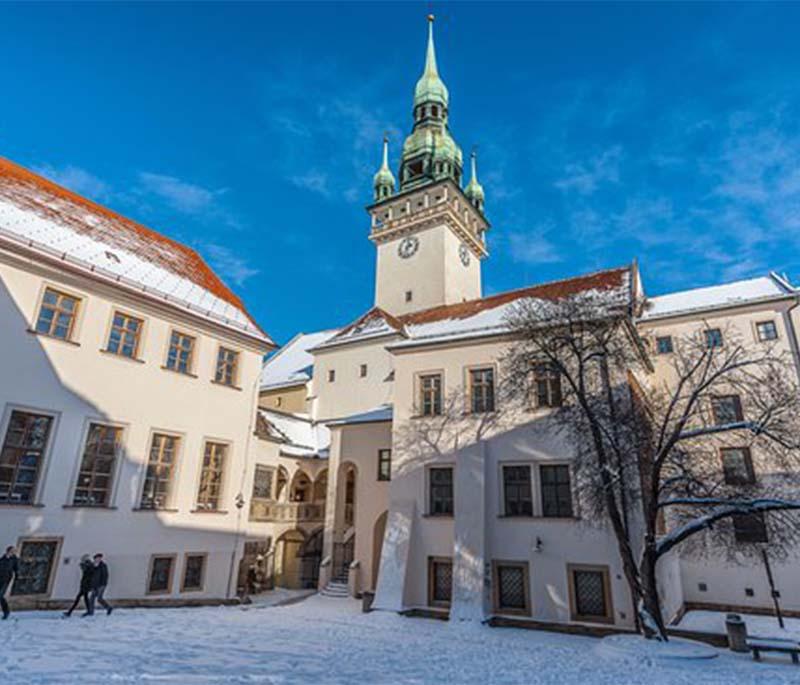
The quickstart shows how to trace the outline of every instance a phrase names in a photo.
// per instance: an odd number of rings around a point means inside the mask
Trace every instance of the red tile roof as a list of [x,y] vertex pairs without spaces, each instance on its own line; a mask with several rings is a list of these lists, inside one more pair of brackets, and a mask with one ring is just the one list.
[[110,245],[120,248],[195,284],[244,313],[258,329],[257,325],[247,312],[240,298],[233,293],[194,250],[57,184],[7,159],[0,157],[0,196],[21,208],[63,225],[76,232]]
[[397,318],[405,324],[423,324],[448,319],[463,319],[514,301],[526,297],[548,300],[557,300],[590,290],[608,290],[627,287],[628,283],[627,279],[630,274],[630,267],[625,266],[514,290],[483,298],[449,305],[444,305],[403,315]]

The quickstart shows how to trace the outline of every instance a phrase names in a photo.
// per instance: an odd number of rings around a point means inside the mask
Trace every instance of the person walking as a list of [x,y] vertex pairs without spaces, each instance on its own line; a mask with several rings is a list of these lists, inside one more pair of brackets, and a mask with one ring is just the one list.
[[93,558],[93,569],[91,581],[91,589],[89,607],[84,616],[90,615],[94,615],[95,604],[98,603],[106,610],[107,615],[111,614],[113,608],[104,598],[104,593],[109,580],[109,572],[102,553],[96,553]]
[[19,568],[19,564],[14,546],[8,546],[5,551],[4,555],[0,559],[0,608],[2,608],[2,619],[7,620],[10,614],[10,609],[5,597],[6,593],[11,585],[12,581],[18,576]]
[[78,605],[83,598],[87,613],[90,607],[90,593],[92,589],[92,582],[95,568],[88,554],[84,554],[81,558],[80,565],[81,574],[79,590],[72,605],[68,610],[64,612],[64,616],[69,618]]

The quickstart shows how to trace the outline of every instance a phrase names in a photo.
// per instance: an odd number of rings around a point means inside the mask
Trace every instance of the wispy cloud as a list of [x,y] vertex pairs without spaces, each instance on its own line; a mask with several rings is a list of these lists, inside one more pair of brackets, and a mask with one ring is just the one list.
[[252,267],[247,259],[239,255],[228,247],[214,243],[203,243],[199,248],[208,258],[210,264],[224,279],[240,287],[244,285],[246,281],[260,273],[259,269]]
[[330,197],[331,193],[329,182],[329,177],[327,173],[313,169],[301,175],[290,176],[289,181],[297,187],[316,193],[325,197]]
[[73,191],[96,201],[107,201],[112,193],[110,185],[95,175],[83,168],[71,165],[59,167],[46,163],[32,168],[35,172]]
[[534,226],[530,231],[517,231],[508,233],[509,249],[512,260],[516,262],[531,265],[554,263],[562,261],[563,257],[556,246],[548,239],[547,234],[556,227],[552,221]]
[[139,183],[144,191],[155,195],[165,201],[175,210],[188,214],[199,214],[209,210],[216,200],[225,193],[225,189],[212,190],[190,182],[172,176],[144,171],[138,174]]
[[604,184],[617,184],[620,179],[620,165],[622,157],[622,149],[618,144],[583,161],[569,163],[566,167],[563,177],[555,181],[555,187],[566,192],[573,191],[581,195],[590,195],[594,193]]

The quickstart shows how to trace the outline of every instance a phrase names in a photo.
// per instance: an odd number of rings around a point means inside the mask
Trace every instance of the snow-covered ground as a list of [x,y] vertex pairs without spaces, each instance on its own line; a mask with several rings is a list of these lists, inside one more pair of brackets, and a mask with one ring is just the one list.
[[[777,620],[774,616],[767,616],[748,614],[739,614],[745,622],[749,636],[768,638],[777,638],[792,639],[800,641],[800,619],[794,618],[784,618],[785,627],[782,631]],[[682,619],[679,628],[701,632],[726,634],[725,621],[727,613],[721,612],[696,610],[687,612]],[[800,683],[800,673],[797,679]]]
[[378,685],[391,683],[518,684],[556,683],[560,685],[692,684],[799,683],[800,669],[786,660],[771,657],[763,664],[754,663],[749,657],[722,652],[718,658],[703,662],[661,663],[602,654],[597,640],[554,633],[460,625],[431,620],[407,618],[385,612],[361,613],[359,602],[314,596],[289,605],[267,607],[268,601],[245,607],[174,609],[121,609],[108,617],[62,619],[57,612],[19,612],[9,621],[0,623],[0,683],[17,685],[109,683],[233,683]]

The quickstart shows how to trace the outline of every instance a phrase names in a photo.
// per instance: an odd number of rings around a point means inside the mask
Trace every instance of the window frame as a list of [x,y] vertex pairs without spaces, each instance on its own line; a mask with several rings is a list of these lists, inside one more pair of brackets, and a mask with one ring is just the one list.
[[[453,561],[452,557],[436,556],[428,556],[427,563],[427,598],[429,607],[450,609],[452,603],[453,579]],[[450,599],[446,601],[444,600],[435,599],[435,567],[440,564],[443,565],[449,565],[451,570]]]
[[[504,560],[492,559],[492,600],[494,613],[505,615],[530,616],[532,612],[530,584],[529,565],[529,561],[509,560]],[[500,604],[501,595],[500,578],[500,571],[501,567],[521,568],[523,572],[524,594],[525,605],[522,609],[511,607],[502,607]]]
[[[545,361],[538,361],[533,363],[531,371],[531,384],[532,388],[531,397],[534,410],[542,410],[557,409],[563,406],[564,397],[561,374],[559,370],[555,368],[551,362]],[[539,390],[539,382],[543,382],[547,384],[547,400],[544,404],[540,401],[541,397]],[[550,375],[542,376],[537,375],[537,370],[546,366],[550,368]],[[558,402],[554,402],[552,398],[556,395],[553,389],[557,387]]]
[[[665,355],[674,353],[673,335],[668,334],[655,337],[655,351],[657,355]],[[668,341],[668,349],[662,350],[661,345],[661,341]]]
[[[193,512],[198,513],[227,513],[227,511],[222,505],[227,495],[228,483],[228,473],[232,443],[229,441],[211,437],[204,437],[201,444],[202,446],[201,456],[199,460],[199,471],[197,483],[195,490]],[[205,506],[208,502],[201,502],[200,496],[201,488],[203,484],[203,473],[205,469],[206,446],[212,444],[219,446],[224,446],[225,450],[224,460],[220,472],[220,480],[219,489],[216,499],[216,507],[211,507]]]
[[[536,462],[538,486],[539,517],[548,519],[561,520],[572,520],[576,518],[575,513],[575,504],[573,476],[571,465],[569,462],[561,461]],[[542,467],[557,467],[566,468],[569,481],[570,503],[570,516],[565,516],[562,515],[554,516],[545,515],[544,481],[542,474]]]
[[[119,485],[119,475],[127,442],[129,425],[127,424],[94,417],[87,417],[84,423],[81,440],[79,444],[72,482],[72,486],[68,492],[68,500],[65,506],[68,508],[115,509],[116,496]],[[108,489],[108,501],[102,505],[98,505],[82,503],[76,503],[75,499],[82,470],[83,460],[92,425],[98,425],[119,430],[119,437],[116,448],[113,467],[110,473],[111,483]]]
[[[769,343],[777,341],[779,337],[778,327],[775,319],[765,319],[752,322],[755,332],[755,337],[757,342],[764,343]],[[767,337],[769,338],[762,337],[760,326],[770,325],[774,333],[774,337]]]
[[[48,282],[44,282],[41,287],[32,321],[29,330],[34,334],[58,341],[79,345],[77,341],[84,305],[86,297],[67,288]],[[66,337],[57,336],[52,334],[54,317],[49,328],[48,332],[38,330],[39,322],[45,302],[44,301],[48,291],[56,293],[59,297],[66,297],[75,300],[75,306],[71,318],[68,333]]]
[[27,502],[0,501],[0,506],[18,506],[22,507],[29,506],[37,507],[44,506],[41,502],[41,496],[51,461],[51,455],[55,441],[60,417],[60,413],[44,409],[35,408],[27,405],[13,404],[9,403],[5,407],[0,427],[0,454],[5,444],[14,412],[48,417],[51,421],[47,438],[47,442],[41,452],[41,459],[37,470],[36,479],[32,492],[31,500]]
[[368,375],[368,364],[364,363],[361,363],[359,369],[359,377],[362,378],[366,378]]
[[[442,416],[444,412],[444,399],[445,377],[443,370],[429,370],[415,373],[415,414],[420,417],[430,418]],[[438,403],[432,402],[432,411],[428,413],[425,412],[424,389],[424,381],[429,378],[438,378],[439,383],[438,392]]]
[[[378,452],[377,477],[377,481],[382,482],[387,482],[391,481],[392,452],[391,448],[379,448]],[[384,474],[382,471],[382,467],[384,464],[388,464],[388,473]],[[388,452],[388,457],[386,456]]]
[[[172,594],[173,583],[177,564],[177,559],[178,555],[175,553],[155,553],[150,556],[146,581],[145,594],[149,596],[156,595],[168,595]],[[151,586],[155,562],[159,559],[171,559],[167,588],[162,590],[151,590]]]
[[[141,473],[141,485],[135,509],[143,511],[177,511],[174,507],[176,496],[178,477],[186,440],[184,434],[179,432],[154,428],[149,433],[147,445],[147,459],[144,464]],[[164,507],[143,507],[143,499],[147,478],[147,473],[150,463],[153,441],[156,436],[165,436],[177,440],[177,447],[174,452],[170,483],[170,487]]]
[[42,593],[30,593],[24,594],[20,593],[14,594],[14,586],[17,581],[16,575],[9,589],[9,596],[26,598],[35,597],[42,598],[51,596],[59,565],[61,551],[63,546],[64,536],[48,535],[39,536],[35,535],[20,535],[17,539],[16,548],[18,552],[18,558],[21,562],[24,542],[41,542],[56,543],[55,551],[52,558],[46,591]]
[[[737,545],[750,544],[765,544],[769,543],[769,532],[767,526],[766,517],[763,512],[756,512],[747,514],[736,514],[731,517],[731,525],[733,532],[735,542]],[[760,520],[758,531],[759,533],[763,531],[763,537],[760,536],[756,539],[749,539],[752,529],[749,531],[743,530],[741,526],[736,527],[737,522],[745,519],[756,519]],[[747,538],[743,537],[744,533],[747,533]]]
[[744,421],[744,414],[740,395],[736,394],[729,394],[725,395],[716,395],[710,398],[711,410],[713,420],[715,426],[719,426],[728,425],[728,424],[719,420],[719,415],[717,409],[716,403],[724,400],[733,399],[735,403],[735,417],[733,421],[728,423],[735,423]]
[[[185,376],[196,378],[195,368],[197,363],[199,344],[199,336],[193,333],[186,332],[184,329],[174,328],[170,328],[166,340],[166,353],[164,360],[163,369]],[[169,365],[172,346],[172,339],[175,334],[184,338],[188,338],[193,340],[186,371],[182,371],[177,367],[174,368]]]
[[[536,517],[537,509],[535,479],[533,464],[529,462],[503,461],[499,463],[500,471],[501,503],[501,511],[500,516],[503,518],[518,518],[527,519]],[[505,470],[507,467],[520,468],[527,468],[529,475],[529,480],[531,507],[531,514],[508,514],[506,487]]]
[[[183,561],[181,569],[180,593],[199,592],[203,592],[205,589],[208,561],[208,552],[186,552],[183,556]],[[188,568],[188,562],[190,557],[198,557],[203,559],[200,581],[199,587],[186,587],[186,572]]]
[[[721,328],[717,327],[709,327],[703,329],[706,347],[708,349],[718,349],[724,347],[724,336]],[[718,344],[716,344],[716,339],[718,339]],[[711,339],[713,335],[714,340]]]
[[[466,407],[466,413],[473,414],[477,414],[492,413],[497,411],[497,398],[496,394],[497,386],[497,371],[496,364],[485,364],[465,367]],[[474,373],[491,372],[491,391],[488,403],[492,406],[489,408],[476,409],[474,392],[475,388],[475,384]]]
[[[253,476],[250,499],[253,500],[269,502],[277,502],[275,493],[277,480],[277,467],[270,465],[261,463],[257,463],[254,465]],[[265,498],[263,497],[257,497],[254,492],[256,481],[256,475],[259,469],[269,472],[271,474],[269,491],[269,496]]]
[[[214,372],[212,382],[216,384],[225,387],[237,389],[241,389],[239,382],[241,371],[241,351],[220,343],[217,346],[217,352],[214,364]],[[231,371],[231,378],[229,383],[219,378],[220,364],[220,357],[224,351],[233,355],[233,367]]]
[[334,369],[328,369],[327,372],[327,382],[330,383],[334,383],[336,380],[336,370]]
[[[134,361],[143,362],[142,355],[142,351],[144,344],[144,336],[146,324],[146,320],[142,315],[134,314],[125,308],[112,306],[111,313],[108,322],[105,339],[105,344],[101,350],[104,353],[115,357]],[[140,325],[136,337],[136,344],[132,355],[130,356],[123,354],[119,351],[115,352],[110,349],[111,337],[115,327],[114,322],[117,315],[123,316],[127,319],[138,321]],[[120,343],[120,349],[122,349],[122,343]]]
[[[614,611],[610,569],[608,565],[596,564],[583,564],[567,563],[567,576],[570,612],[570,619],[576,622],[591,623],[614,624]],[[577,590],[575,579],[575,572],[596,572],[602,574],[606,612],[604,616],[578,614]]]
[[[426,504],[425,506],[426,516],[433,518],[453,518],[455,513],[455,465],[451,463],[441,464],[435,463],[426,467],[425,474],[425,486]],[[432,470],[447,470],[451,471],[451,484],[450,482],[451,494],[450,498],[451,506],[451,512],[433,512],[433,493]]]
[[[752,459],[752,454],[750,448],[746,446],[738,447],[727,446],[729,447],[719,447],[718,449],[724,482],[726,485],[737,486],[754,485],[756,481],[755,471]],[[734,451],[742,452],[744,456],[745,468],[748,474],[747,480],[729,480],[728,475],[729,471],[725,467],[725,454]]]

